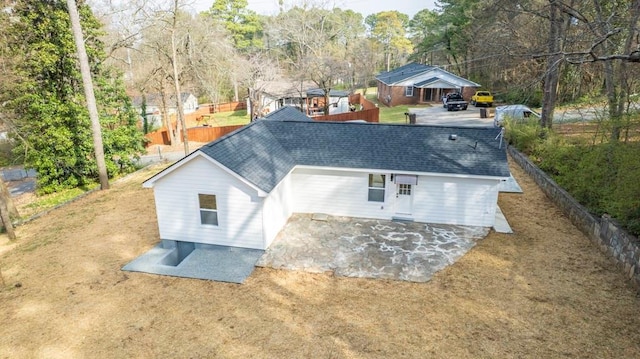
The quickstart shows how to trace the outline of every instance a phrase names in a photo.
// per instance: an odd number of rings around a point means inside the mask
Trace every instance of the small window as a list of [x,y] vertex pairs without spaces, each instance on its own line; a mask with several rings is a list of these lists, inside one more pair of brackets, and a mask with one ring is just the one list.
[[218,226],[218,216],[216,196],[207,194],[198,194],[199,202],[200,214],[201,224],[207,225],[211,225]]
[[413,86],[407,86],[405,89],[405,96],[408,97],[413,97]]
[[369,174],[368,193],[368,201],[375,202],[384,202],[385,194],[385,180],[386,176],[382,174]]
[[410,184],[399,184],[398,187],[398,194],[410,196],[411,195],[412,185]]

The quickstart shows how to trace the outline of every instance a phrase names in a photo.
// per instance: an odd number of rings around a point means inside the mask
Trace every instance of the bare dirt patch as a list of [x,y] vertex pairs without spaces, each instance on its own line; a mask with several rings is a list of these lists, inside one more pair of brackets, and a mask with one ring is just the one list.
[[104,192],[96,192],[18,228],[18,244],[0,256],[0,263],[5,283],[0,293],[0,358],[178,358],[191,357],[256,358],[504,358],[640,358],[640,299],[620,271],[559,212],[527,176],[516,165],[511,168],[525,194],[502,194],[498,202],[516,233],[512,235],[492,233],[456,263],[435,275],[429,283],[343,278],[328,275],[259,268],[241,285],[119,271],[121,267],[159,242],[152,193],[139,184],[154,172],[148,169]]

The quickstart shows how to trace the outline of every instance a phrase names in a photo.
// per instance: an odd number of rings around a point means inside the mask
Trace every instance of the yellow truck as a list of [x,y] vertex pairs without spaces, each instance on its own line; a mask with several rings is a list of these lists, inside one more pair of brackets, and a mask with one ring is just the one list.
[[493,95],[488,91],[477,91],[471,98],[471,104],[475,106],[481,105],[487,105],[488,107],[492,107],[494,100]]

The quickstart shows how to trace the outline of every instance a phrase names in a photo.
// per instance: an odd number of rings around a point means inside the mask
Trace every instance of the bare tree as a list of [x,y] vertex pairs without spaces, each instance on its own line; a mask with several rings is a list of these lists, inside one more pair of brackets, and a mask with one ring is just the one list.
[[249,106],[251,113],[249,113],[251,120],[260,117],[262,114],[264,109],[263,96],[264,91],[268,83],[281,77],[276,64],[264,54],[260,53],[255,53],[257,54],[250,55],[247,61],[248,63],[246,67],[249,70],[245,72],[246,75],[242,82],[248,87],[248,94]]
[[351,36],[351,32],[355,27],[346,26],[344,21],[362,21],[361,17],[352,16],[344,13],[339,9],[328,10],[317,7],[313,5],[308,8],[306,4],[301,7],[296,7],[284,12],[273,18],[266,28],[270,39],[279,39],[270,43],[271,49],[277,52],[280,59],[294,79],[301,83],[309,80],[313,82],[323,91],[325,99],[325,114],[328,114],[329,96],[330,91],[337,85],[349,77],[349,60],[346,54]]
[[173,19],[171,29],[171,60],[177,105],[177,115],[182,131],[182,140],[184,147],[185,157],[189,152],[188,137],[185,119],[184,118],[184,113],[181,88],[180,83],[178,58],[176,33],[178,29],[178,22],[179,0],[174,0],[174,4],[172,18]]

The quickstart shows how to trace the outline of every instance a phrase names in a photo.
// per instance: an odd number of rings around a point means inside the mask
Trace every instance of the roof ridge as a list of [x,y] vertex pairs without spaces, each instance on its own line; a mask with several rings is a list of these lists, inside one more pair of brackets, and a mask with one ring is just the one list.
[[218,143],[228,139],[230,137],[237,133],[243,132],[244,131],[252,127],[253,126],[257,126],[257,123],[264,122],[262,121],[253,121],[246,125],[241,127],[218,138],[206,144],[199,149],[201,149],[206,147],[210,147]]

